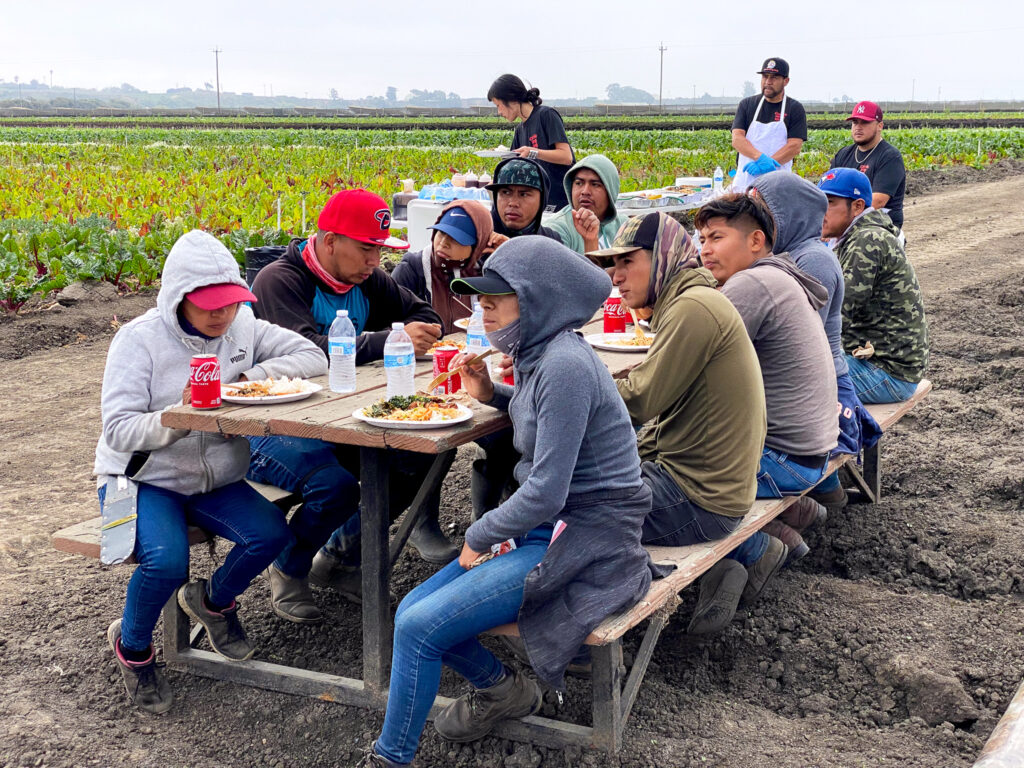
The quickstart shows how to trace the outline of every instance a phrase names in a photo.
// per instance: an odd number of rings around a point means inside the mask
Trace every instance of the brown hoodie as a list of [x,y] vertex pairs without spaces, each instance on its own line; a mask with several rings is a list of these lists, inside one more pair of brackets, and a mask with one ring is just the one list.
[[493,229],[490,212],[478,202],[470,200],[456,200],[445,206],[438,217],[437,222],[450,209],[457,207],[462,208],[470,217],[476,229],[477,241],[469,258],[462,263],[444,262],[434,254],[431,241],[431,273],[429,277],[423,276],[429,281],[431,304],[441,317],[444,329],[453,329],[455,320],[471,315],[470,309],[453,295],[450,289],[451,280],[455,278],[454,269],[458,266],[461,277],[481,275],[482,267],[482,256],[490,239]]

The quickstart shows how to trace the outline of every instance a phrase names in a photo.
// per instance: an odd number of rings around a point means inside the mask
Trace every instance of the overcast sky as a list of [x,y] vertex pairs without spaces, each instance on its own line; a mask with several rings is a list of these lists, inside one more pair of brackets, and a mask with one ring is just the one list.
[[1024,4],[1011,0],[855,3],[832,0],[794,0],[784,3],[605,0],[534,3],[383,0],[319,2],[185,0],[157,3],[135,0],[54,1],[0,0],[0,78],[43,81],[69,87],[108,87],[126,82],[150,92],[183,86],[198,88],[214,80],[214,47],[220,48],[222,90],[326,98],[333,87],[343,99],[382,94],[394,85],[402,98],[412,88],[453,91],[465,98],[484,96],[493,77],[509,70],[529,80],[548,98],[603,96],[609,82],[640,87],[658,96],[659,43],[664,42],[664,97],[738,95],[766,56],[785,57],[791,64],[790,96],[825,100],[846,94],[854,99],[899,100],[954,100],[1024,98],[1021,45],[1024,34]]

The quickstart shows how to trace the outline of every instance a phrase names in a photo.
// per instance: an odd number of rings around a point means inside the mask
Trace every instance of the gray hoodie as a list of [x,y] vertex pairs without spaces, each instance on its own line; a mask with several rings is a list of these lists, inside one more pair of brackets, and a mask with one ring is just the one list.
[[786,253],[760,258],[750,267],[729,277],[722,290],[739,312],[758,356],[764,386],[767,417],[766,447],[788,454],[814,456],[829,452],[837,446],[839,429],[837,380],[828,341],[817,313],[828,299],[827,290],[813,278],[800,270]]
[[327,360],[322,350],[299,334],[255,318],[249,306],[240,306],[232,324],[222,336],[209,340],[187,334],[178,321],[177,310],[185,295],[202,286],[232,282],[245,287],[235,259],[215,237],[195,229],[177,240],[166,259],[156,307],[118,330],[108,352],[102,389],[101,404],[103,429],[97,445],[94,471],[101,485],[107,476],[123,474],[133,451],[151,452],[134,479],[187,495],[207,492],[244,478],[249,462],[249,447],[246,438],[162,427],[160,421],[163,411],[181,404],[183,391],[189,380],[189,364],[193,354],[217,354],[221,368],[221,381],[229,384],[244,374],[250,380],[284,376],[307,377],[327,373]]
[[821,239],[822,222],[827,208],[827,197],[821,190],[806,180],[790,172],[776,171],[757,177],[753,185],[772,212],[777,228],[774,250],[780,253],[786,252],[799,268],[816,279],[828,291],[828,299],[819,311],[828,338],[837,377],[848,373],[848,366],[842,346],[842,308],[844,297],[844,281],[841,267],[834,253]]

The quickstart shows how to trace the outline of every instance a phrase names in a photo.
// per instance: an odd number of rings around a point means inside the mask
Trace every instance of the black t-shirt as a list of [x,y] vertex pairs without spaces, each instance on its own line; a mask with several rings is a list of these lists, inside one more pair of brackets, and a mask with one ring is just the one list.
[[840,150],[832,160],[830,167],[854,168],[864,173],[871,183],[872,191],[890,195],[886,205],[891,219],[896,226],[902,228],[904,216],[903,209],[906,184],[906,175],[904,163],[900,151],[883,139],[873,149],[866,153],[853,144]]
[[[763,123],[771,123],[783,119],[787,130],[788,138],[807,141],[807,122],[805,110],[801,103],[791,97],[785,97],[786,105],[786,116],[779,115],[783,102],[772,103],[765,100],[756,121]],[[738,106],[732,128],[747,131],[753,119],[755,109],[763,96],[755,95],[742,99]]]
[[[511,148],[515,149],[524,146],[540,150],[554,149],[556,143],[570,143],[560,115],[554,108],[542,105],[535,108],[527,119],[515,127]],[[564,175],[576,160],[573,152],[573,161],[567,165],[554,164],[537,158],[537,162],[543,167],[549,178],[551,186],[549,191],[548,206],[554,206],[557,211],[569,204],[563,186]]]

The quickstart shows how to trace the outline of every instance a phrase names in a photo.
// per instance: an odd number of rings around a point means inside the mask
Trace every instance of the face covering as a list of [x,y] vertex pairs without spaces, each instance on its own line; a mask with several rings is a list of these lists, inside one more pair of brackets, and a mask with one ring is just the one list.
[[514,358],[520,339],[520,319],[517,318],[515,321],[493,332],[489,332],[486,334],[490,344],[504,354]]

